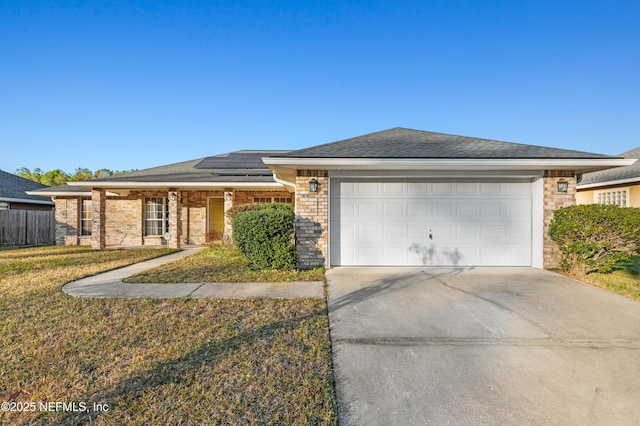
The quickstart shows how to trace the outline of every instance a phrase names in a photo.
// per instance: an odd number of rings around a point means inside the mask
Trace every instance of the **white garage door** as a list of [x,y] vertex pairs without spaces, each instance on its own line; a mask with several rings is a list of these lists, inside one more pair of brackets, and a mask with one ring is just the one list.
[[331,179],[330,253],[332,265],[353,266],[357,265],[414,266],[420,265],[441,266],[531,266],[531,182],[461,181],[371,181],[340,179]]

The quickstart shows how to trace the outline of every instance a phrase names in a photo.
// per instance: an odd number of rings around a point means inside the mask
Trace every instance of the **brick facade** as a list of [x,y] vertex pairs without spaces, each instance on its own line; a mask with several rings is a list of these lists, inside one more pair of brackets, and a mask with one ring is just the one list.
[[91,244],[92,248],[102,250],[106,248],[106,235],[105,231],[106,213],[106,191],[103,189],[93,189],[91,193],[91,198],[93,213]]
[[[104,247],[157,246],[167,244],[162,236],[144,236],[144,199],[150,197],[168,197],[169,192],[165,190],[155,190],[151,191],[131,191],[125,195],[119,196],[95,195],[92,191],[93,229],[103,226]],[[208,229],[208,199],[212,197],[224,198],[225,191],[221,189],[206,191],[175,191],[178,197],[173,208],[169,202],[170,207],[169,214],[171,239],[168,245],[205,245],[205,235]],[[101,248],[97,233],[92,232],[92,236],[80,236],[80,222],[82,199],[86,200],[90,197],[59,196],[55,198],[56,208],[56,245],[91,245],[96,248]],[[277,191],[261,191],[257,190],[233,191],[227,188],[226,192],[232,192],[232,200],[225,202],[225,211],[235,204],[253,203],[255,198],[282,197],[294,198],[293,194],[285,190]],[[95,200],[99,201],[103,197],[103,215],[101,216]],[[230,223],[225,219],[225,231],[231,238]],[[177,219],[173,223],[174,229],[171,228],[172,217]]]
[[[298,170],[296,180],[296,194],[295,205],[296,221],[295,225],[296,241],[300,267],[305,268],[320,266],[328,266],[329,262],[328,243],[328,204],[329,182],[327,170]],[[317,193],[309,193],[309,182],[312,178],[319,182]]]
[[[55,222],[56,220],[55,237],[56,245],[76,245],[80,244],[79,230],[80,228],[79,219],[80,199],[68,197],[58,197],[55,201]],[[91,244],[88,240],[85,245]]]
[[[298,170],[295,195],[285,190],[275,191],[264,191],[252,190],[234,191],[229,188],[205,191],[177,191],[178,197],[173,208],[170,203],[169,218],[176,218],[170,232],[176,245],[205,245],[205,235],[208,229],[208,200],[212,197],[224,198],[225,212],[234,205],[254,203],[255,199],[267,199],[271,197],[292,198],[295,204],[296,222],[296,243],[301,267],[329,266],[328,242],[329,196],[329,180],[327,170]],[[91,247],[161,245],[168,243],[160,236],[144,236],[144,200],[148,197],[168,197],[167,190],[133,191],[123,196],[106,196],[105,191],[93,190],[91,195],[93,211],[93,231],[91,237],[80,237],[81,200],[89,197],[56,197],[56,245],[93,245]],[[543,179],[543,266],[548,269],[558,267],[559,254],[556,245],[547,235],[549,225],[556,209],[575,204],[576,182],[574,171],[547,171]],[[568,193],[558,193],[557,182],[562,179],[568,181]],[[318,193],[309,193],[309,182],[313,178],[319,182]],[[225,238],[232,238],[231,222],[225,217]],[[102,226],[104,230],[102,241],[94,230]],[[231,193],[231,200],[227,200],[226,193]],[[104,204],[100,214],[100,203]]]
[[[548,269],[558,268],[559,264],[560,254],[557,245],[548,237],[548,229],[554,215],[554,211],[562,207],[567,207],[576,204],[576,180],[574,171],[545,171],[543,187],[543,268]],[[568,191],[565,193],[558,192],[557,183],[561,180],[568,182]]]

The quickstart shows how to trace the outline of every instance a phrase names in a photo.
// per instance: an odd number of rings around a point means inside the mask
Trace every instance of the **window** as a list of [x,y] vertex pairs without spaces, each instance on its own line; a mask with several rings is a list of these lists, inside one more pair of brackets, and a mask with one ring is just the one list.
[[92,215],[93,211],[92,206],[92,200],[82,200],[81,210],[80,227],[81,231],[80,236],[90,236],[92,229]]
[[168,230],[168,216],[167,214],[168,210],[167,199],[164,197],[154,197],[150,198],[145,198],[145,236],[162,236]]
[[292,202],[292,198],[290,197],[254,197],[254,203],[286,203],[291,204]]
[[594,202],[598,204],[615,205],[622,207],[628,207],[629,193],[629,188],[619,188],[614,190],[594,191]]
[[9,210],[9,203],[7,202],[0,202],[0,210]]

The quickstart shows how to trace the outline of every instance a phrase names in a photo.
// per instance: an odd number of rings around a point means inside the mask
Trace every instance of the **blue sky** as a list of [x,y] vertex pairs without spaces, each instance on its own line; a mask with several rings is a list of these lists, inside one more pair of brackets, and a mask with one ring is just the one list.
[[139,169],[242,149],[296,149],[399,126],[432,131],[617,155],[640,145],[640,1],[316,1],[67,1],[5,0],[0,3],[0,169],[11,172],[20,167],[73,171],[77,168]]

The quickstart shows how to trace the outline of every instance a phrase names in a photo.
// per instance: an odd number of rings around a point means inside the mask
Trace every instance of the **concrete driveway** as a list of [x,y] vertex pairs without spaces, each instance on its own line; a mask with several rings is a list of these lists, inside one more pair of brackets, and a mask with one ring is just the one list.
[[434,269],[430,268],[336,268],[327,271],[329,313],[341,425],[530,424],[637,425],[640,420],[640,303],[546,271],[529,268]]

